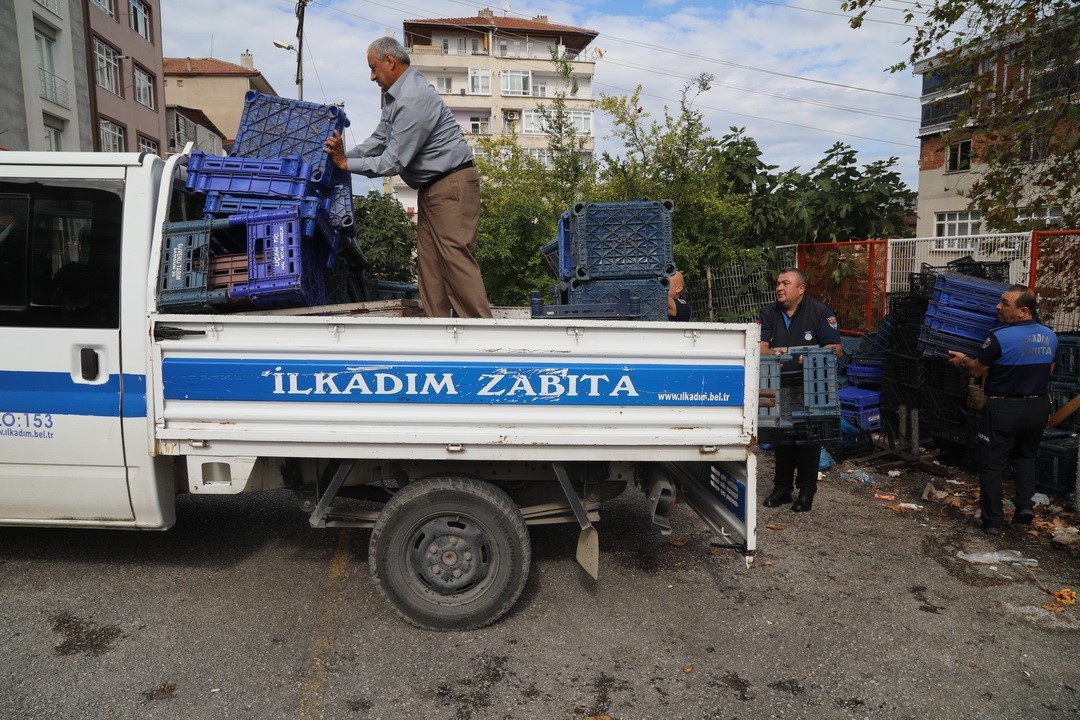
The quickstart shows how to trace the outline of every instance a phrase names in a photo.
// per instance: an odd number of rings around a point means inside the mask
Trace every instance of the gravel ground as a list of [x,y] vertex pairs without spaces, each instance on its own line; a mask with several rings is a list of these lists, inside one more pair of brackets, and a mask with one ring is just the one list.
[[[386,606],[367,576],[367,531],[312,530],[287,494],[181,500],[178,527],[165,533],[0,529],[0,718],[415,718],[459,720],[604,717],[616,719],[689,718],[1080,718],[1080,606],[1059,605],[1041,588],[1080,590],[1080,557],[1048,540],[1055,521],[1044,513],[1033,536],[1010,526],[1001,537],[987,538],[964,509],[971,496],[958,496],[959,507],[920,499],[928,479],[939,489],[968,494],[974,488],[906,469],[895,479],[871,469],[874,485],[840,479],[845,466],[827,471],[812,513],[759,508],[758,557],[749,571],[731,551],[710,552],[708,531],[690,510],[677,506],[672,537],[657,534],[635,489],[603,507],[600,581],[592,581],[572,560],[577,532],[566,526],[533,528],[534,563],[524,595],[509,615],[491,627],[468,633],[432,633],[407,626]],[[956,554],[1014,549],[1039,562],[1032,575],[1016,565],[973,565]],[[759,467],[759,499],[771,487],[771,457],[765,453]]]

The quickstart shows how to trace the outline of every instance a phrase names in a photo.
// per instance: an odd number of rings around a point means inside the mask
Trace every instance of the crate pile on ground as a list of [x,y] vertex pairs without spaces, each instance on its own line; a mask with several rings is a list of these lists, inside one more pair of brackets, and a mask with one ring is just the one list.
[[205,198],[203,220],[166,224],[159,287],[159,306],[167,312],[223,311],[323,305],[361,299],[353,271],[364,267],[363,255],[355,239],[350,173],[337,170],[323,149],[326,137],[350,124],[341,108],[251,92],[247,96],[231,157],[224,157],[193,151],[188,162],[187,190]]
[[[1048,428],[1045,432],[1037,454],[1037,462],[1039,470],[1039,489],[1060,495],[1067,495],[1076,489],[1078,453],[1080,453],[1080,437],[1075,433],[1080,432],[1080,412],[1074,412],[1059,423],[1056,428]],[[1048,389],[1052,415],[1080,394],[1080,333],[1063,333],[1058,336],[1059,344],[1053,371]]]
[[532,317],[596,317],[666,321],[670,276],[675,272],[672,229],[673,203],[669,200],[640,200],[627,202],[578,203],[560,216],[558,236],[541,248],[541,254],[559,280],[552,289],[551,304],[545,305],[537,292],[532,297]]
[[841,433],[841,409],[837,378],[837,357],[832,348],[801,347],[788,349],[789,354],[781,356],[767,355],[761,358],[760,370],[759,423],[759,443],[770,444],[821,445],[831,452],[845,445]]

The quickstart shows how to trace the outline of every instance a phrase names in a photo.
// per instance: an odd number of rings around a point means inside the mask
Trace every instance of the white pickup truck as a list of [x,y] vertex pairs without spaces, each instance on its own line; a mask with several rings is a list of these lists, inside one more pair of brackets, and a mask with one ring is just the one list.
[[491,623],[513,606],[525,583],[530,563],[529,524],[565,522],[580,526],[578,558],[595,577],[598,568],[596,530],[600,504],[633,484],[642,490],[661,532],[670,530],[668,515],[677,496],[693,507],[724,544],[752,559],[755,548],[755,458],[752,452],[758,409],[758,328],[753,324],[664,323],[599,320],[505,319],[483,320],[367,317],[338,313],[167,314],[156,307],[164,223],[202,218],[200,201],[184,190],[185,154],[164,160],[149,154],[3,152],[0,160],[0,525],[163,530],[174,524],[177,495],[219,495],[268,490],[292,491],[315,527],[371,527],[369,566],[379,588],[404,619],[428,629],[468,629]]

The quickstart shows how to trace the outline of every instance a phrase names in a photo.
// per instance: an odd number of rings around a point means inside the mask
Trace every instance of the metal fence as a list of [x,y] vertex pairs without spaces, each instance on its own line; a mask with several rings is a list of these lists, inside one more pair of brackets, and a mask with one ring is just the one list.
[[1080,240],[1080,230],[1062,231],[1036,231],[1031,234],[1030,273],[1020,280],[1036,288],[1040,298],[1039,317],[1057,332],[1080,332]]
[[886,283],[888,240],[881,239],[858,242],[816,243],[798,245],[798,267],[806,273],[808,280],[808,294],[826,304],[835,312],[843,334],[859,335],[878,326],[886,311]]
[[722,268],[708,268],[701,277],[686,277],[686,296],[693,310],[695,321],[731,322],[747,322],[757,320],[763,306],[774,301],[777,271],[785,267],[793,267],[797,265],[796,244],[776,247],[775,267],[765,267],[757,263],[737,262]]
[[958,237],[933,237],[902,239],[889,239],[888,244],[888,280],[887,292],[907,292],[910,288],[910,277],[912,273],[922,272],[925,267],[939,268],[966,257],[976,262],[1009,262],[1008,274],[1009,282],[1026,283],[1029,277],[1031,250],[1030,233],[993,234]]

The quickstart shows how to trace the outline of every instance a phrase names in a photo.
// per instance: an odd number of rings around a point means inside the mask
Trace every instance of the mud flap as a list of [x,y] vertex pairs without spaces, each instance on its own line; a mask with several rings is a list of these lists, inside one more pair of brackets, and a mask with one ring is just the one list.
[[720,538],[717,546],[735,550],[743,554],[748,567],[752,562],[756,546],[756,457],[750,453],[745,461],[662,463],[656,466],[657,471],[667,477],[679,491],[679,498],[686,502]]

